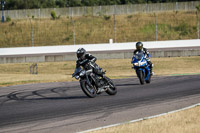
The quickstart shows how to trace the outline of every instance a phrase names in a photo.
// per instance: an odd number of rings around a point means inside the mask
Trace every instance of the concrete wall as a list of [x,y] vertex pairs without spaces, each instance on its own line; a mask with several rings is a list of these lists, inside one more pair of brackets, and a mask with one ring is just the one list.
[[[24,55],[0,56],[0,64],[13,63],[27,63],[32,62],[30,63],[45,62],[54,62],[65,61],[76,60],[76,56],[75,52],[71,53],[64,53],[58,54],[34,55]],[[152,58],[159,57],[173,57],[192,56],[200,56],[200,47],[188,47],[190,48],[186,48],[180,49],[182,48],[164,49],[151,49],[149,50],[151,54]],[[89,53],[97,57],[97,59],[131,59],[133,55],[133,50],[123,50],[119,51],[99,51],[95,52],[95,51]]]
[[200,56],[200,47],[196,49],[196,48],[181,49],[169,50],[171,49],[167,50],[161,50],[151,51],[152,58],[153,57],[178,57],[193,56]]
[[[77,16],[90,15],[96,16],[99,15],[109,15],[118,14],[116,15],[123,14],[132,14],[141,12],[148,13],[156,12],[171,11],[183,11],[181,10],[187,11],[196,10],[196,6],[200,5],[200,1],[192,1],[190,2],[163,3],[147,4],[140,4],[120,5],[105,6],[85,7],[77,7],[61,8],[57,8],[39,9],[19,10],[6,10],[5,12],[5,16],[10,16],[12,20],[13,19],[23,19],[34,16],[34,18],[50,18],[51,16],[50,14],[52,10],[56,11],[57,15],[61,15],[61,17]],[[0,19],[2,14],[2,13],[0,10]]]
[[[53,46],[49,46],[31,47],[25,47],[7,48],[0,48],[0,56],[3,55],[26,55],[35,54],[33,55],[39,54],[43,54],[48,55],[46,54],[65,53],[76,52],[78,48],[83,47],[81,48],[85,48],[88,51],[107,51],[126,50],[133,50],[135,47],[136,42],[130,42],[126,43],[118,43],[96,44],[78,45],[71,45]],[[145,47],[149,49],[158,48],[164,48],[183,47],[200,47],[200,40],[198,39],[195,39],[191,40],[180,40],[162,41],[155,41],[143,42],[144,46]]]
[[[5,63],[15,63],[36,62],[50,62],[63,61],[76,60],[76,55],[75,53],[78,48],[82,47],[84,48],[95,56],[99,59],[121,59],[132,58],[133,53],[132,53],[135,48],[135,43],[137,42],[129,42],[131,43],[102,44],[78,45],[56,46],[35,47],[1,48],[0,49],[0,64]],[[161,41],[143,42],[144,46],[144,47],[148,48],[151,53],[152,57],[169,57],[190,56],[200,56],[200,42],[199,38],[194,40],[181,40],[165,41]]]

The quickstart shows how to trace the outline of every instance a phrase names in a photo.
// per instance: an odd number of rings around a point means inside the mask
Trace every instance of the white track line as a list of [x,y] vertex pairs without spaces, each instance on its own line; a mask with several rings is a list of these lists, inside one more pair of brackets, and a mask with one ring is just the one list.
[[96,128],[83,131],[79,132],[76,133],[87,133],[92,131],[96,131],[102,129],[113,127],[125,124],[132,123],[140,121],[154,118],[162,116],[169,114],[170,114],[181,111],[192,108],[198,106],[200,106],[200,103],[196,104],[195,104],[184,108],[168,112],[169,113],[163,113],[161,114],[148,117],[141,118],[134,120],[133,120],[126,122],[114,124],[106,126]]

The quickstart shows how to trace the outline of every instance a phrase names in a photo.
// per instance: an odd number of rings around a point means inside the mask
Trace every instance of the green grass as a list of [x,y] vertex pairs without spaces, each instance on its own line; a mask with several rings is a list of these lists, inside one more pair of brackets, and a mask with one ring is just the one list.
[[[63,17],[55,20],[51,19],[32,19],[30,22],[30,19],[22,20],[12,20],[9,22],[4,23],[0,23],[0,48],[7,47],[17,47],[32,46],[31,33],[31,21],[33,26],[34,46],[64,45],[73,45],[73,23],[74,21],[75,37],[75,44],[85,44],[108,43],[110,38],[115,39],[114,22],[114,16],[86,16],[69,18]],[[116,23],[116,38],[117,42],[124,42],[147,41],[152,41],[156,39],[155,14],[157,18],[158,40],[166,40],[189,39],[196,39],[197,37],[196,12],[164,12],[166,13],[148,14],[142,14],[120,15],[115,15]]]

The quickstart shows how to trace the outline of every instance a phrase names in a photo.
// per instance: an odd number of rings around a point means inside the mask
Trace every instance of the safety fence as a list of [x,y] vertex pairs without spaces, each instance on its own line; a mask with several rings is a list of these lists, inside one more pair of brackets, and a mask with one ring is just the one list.
[[199,23],[200,19],[198,11],[172,11],[174,12],[152,13],[144,13],[125,15],[114,15],[92,16],[69,17],[67,18],[58,18],[54,20],[49,18],[43,19],[30,18],[22,20],[16,20],[4,23],[0,23],[0,48],[7,47],[20,47],[41,46],[64,45],[91,44],[108,43],[110,38],[115,43],[125,42],[148,41],[178,40],[191,39],[199,39]]
[[[169,11],[187,11],[196,10],[196,6],[200,6],[200,1],[191,1],[189,2],[184,2],[164,3],[153,3],[139,4],[119,5],[102,6],[86,7],[78,7],[58,8],[53,8],[39,9],[35,9],[15,10],[6,10],[5,12],[5,16],[9,16],[12,19],[23,19],[31,17],[38,18],[50,18],[51,16],[51,11],[55,11],[56,12],[58,16],[65,17],[84,16],[88,16],[111,15],[115,14],[116,15],[125,14],[144,13],[162,12]],[[0,10],[0,18],[2,14]]]

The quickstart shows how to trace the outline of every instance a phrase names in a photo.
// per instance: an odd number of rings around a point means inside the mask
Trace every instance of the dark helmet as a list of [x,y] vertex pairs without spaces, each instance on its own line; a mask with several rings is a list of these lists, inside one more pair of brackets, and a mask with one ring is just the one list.
[[137,42],[136,45],[136,49],[138,50],[142,50],[143,48],[143,43],[141,42]]
[[77,55],[78,60],[79,59],[84,57],[86,53],[86,50],[83,48],[79,48],[76,53]]

